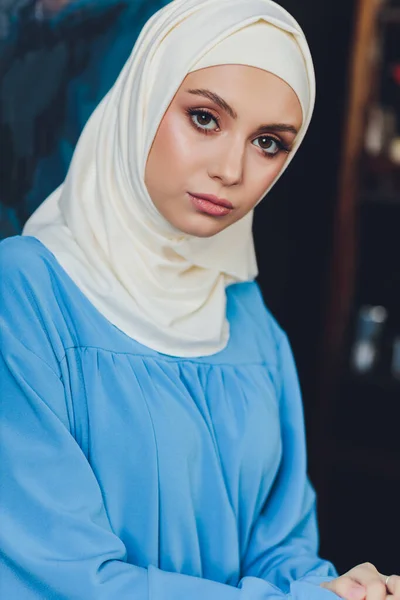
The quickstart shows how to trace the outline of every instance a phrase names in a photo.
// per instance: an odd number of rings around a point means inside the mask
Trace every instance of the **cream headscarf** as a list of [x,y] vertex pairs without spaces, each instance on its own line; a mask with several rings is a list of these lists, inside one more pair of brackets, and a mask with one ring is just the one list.
[[[155,208],[144,184],[144,174],[147,157],[162,117],[186,75],[191,71],[207,66],[231,62],[264,68],[274,73],[291,85],[298,96],[303,110],[303,124],[283,173],[301,142],[310,122],[315,96],[315,85],[312,61],[305,37],[295,20],[280,6],[269,0],[174,0],[153,16],[145,25],[128,60],[115,84],[91,116],[79,140],[65,182],[50,195],[26,223],[23,234],[36,237],[52,252],[69,275],[96,308],[115,326],[142,344],[165,354],[186,357],[210,355],[224,349],[229,338],[229,325],[226,318],[226,285],[254,279],[257,273],[252,234],[252,213],[215,236],[206,239],[185,235],[167,222]],[[263,27],[262,35],[256,34]]]

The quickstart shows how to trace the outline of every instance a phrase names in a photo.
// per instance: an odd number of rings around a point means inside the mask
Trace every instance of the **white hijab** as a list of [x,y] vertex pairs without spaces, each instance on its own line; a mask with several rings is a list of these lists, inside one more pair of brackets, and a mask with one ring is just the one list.
[[[223,349],[229,340],[229,324],[226,318],[226,286],[232,283],[253,280],[257,274],[252,233],[252,213],[215,236],[205,239],[183,234],[166,221],[153,205],[144,183],[145,164],[156,132],[164,114],[186,75],[191,71],[208,66],[230,62],[265,68],[289,83],[298,96],[303,110],[303,124],[282,173],[301,143],[310,121],[315,99],[315,82],[311,56],[304,35],[295,20],[280,6],[269,0],[174,0],[153,16],[145,25],[117,81],[89,119],[78,142],[65,182],[49,196],[26,223],[23,234],[36,237],[53,253],[66,272],[98,310],[113,324],[135,340],[159,352],[170,355],[188,357],[211,355]],[[263,35],[253,35],[264,25]]]

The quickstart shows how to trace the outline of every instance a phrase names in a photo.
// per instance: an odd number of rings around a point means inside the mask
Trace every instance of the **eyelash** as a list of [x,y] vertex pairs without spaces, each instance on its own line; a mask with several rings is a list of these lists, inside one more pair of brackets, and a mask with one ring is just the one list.
[[[192,117],[195,116],[205,116],[209,117],[220,127],[220,119],[210,112],[203,109],[192,109],[190,108],[186,110],[189,117],[191,124],[199,131],[203,134],[208,135],[215,130],[208,130],[197,125],[194,121]],[[271,140],[275,142],[278,147],[278,151],[275,153],[271,153],[264,150],[260,148],[266,158],[271,159],[275,158],[281,151],[289,155],[291,148],[282,142],[281,140],[270,135],[262,135],[255,139],[259,139],[263,137]]]

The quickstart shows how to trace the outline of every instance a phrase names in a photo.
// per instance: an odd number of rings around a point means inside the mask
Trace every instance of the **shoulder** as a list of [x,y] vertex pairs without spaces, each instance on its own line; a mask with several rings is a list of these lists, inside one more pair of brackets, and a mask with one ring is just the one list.
[[57,278],[54,268],[55,257],[34,237],[16,236],[0,241],[0,266],[2,301],[2,310],[12,309],[14,313],[19,308],[26,308],[34,304],[38,307],[42,302],[47,303],[48,309],[51,302],[49,293],[54,287],[54,283]]
[[48,250],[35,238],[22,236],[17,236],[0,241],[0,269],[1,291],[0,316],[3,328],[16,338],[25,346],[48,362],[53,362],[62,358],[64,353],[60,335],[60,311],[54,292],[57,285],[57,277],[52,262],[54,258]]
[[2,286],[9,285],[13,287],[24,282],[35,281],[40,274],[42,278],[48,276],[48,265],[46,265],[47,252],[45,247],[36,238],[25,236],[14,236],[0,241],[0,270],[2,278]]
[[295,403],[297,410],[301,411],[301,394],[296,365],[290,342],[286,333],[266,305],[259,284],[254,281],[237,290],[238,295],[242,300],[248,314],[248,321],[251,334],[257,345],[259,353],[268,368],[269,374],[275,385],[277,397],[283,398],[283,403]]
[[266,336],[273,345],[279,345],[285,333],[276,319],[266,305],[259,284],[255,281],[231,285],[227,288],[228,296],[228,310],[243,313],[264,336]]
[[240,323],[240,328],[241,332],[246,332],[246,337],[251,338],[258,348],[258,351],[263,361],[271,366],[278,365],[281,344],[286,342],[286,334],[266,305],[260,287],[256,281],[242,283],[234,284],[227,288],[228,306],[228,317]]

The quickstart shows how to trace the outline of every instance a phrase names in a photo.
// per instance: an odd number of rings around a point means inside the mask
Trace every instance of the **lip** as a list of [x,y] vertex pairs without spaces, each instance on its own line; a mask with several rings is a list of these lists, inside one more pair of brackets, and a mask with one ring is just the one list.
[[[188,195],[196,211],[216,218],[223,217],[227,215],[231,212],[233,207],[228,201],[222,200],[214,196],[203,194],[199,195],[195,195],[188,192]],[[229,204],[232,208],[231,208],[225,204]]]
[[226,199],[222,199],[214,195],[208,194],[201,194],[193,193],[189,192],[189,195],[195,198],[199,198],[199,199],[208,201],[219,206],[222,206],[229,209],[233,209],[233,205],[227,200]]

